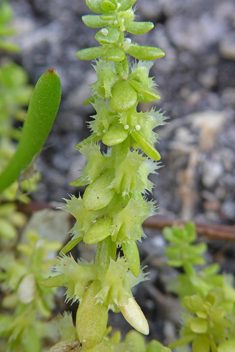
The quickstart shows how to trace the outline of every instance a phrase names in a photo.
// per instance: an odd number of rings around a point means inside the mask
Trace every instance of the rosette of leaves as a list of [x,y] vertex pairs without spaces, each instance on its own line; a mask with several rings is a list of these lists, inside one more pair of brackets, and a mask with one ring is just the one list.
[[49,253],[56,251],[60,248],[61,244],[58,242],[51,242],[40,239],[38,235],[33,231],[29,231],[27,235],[28,244],[19,244],[17,248],[20,257],[15,258],[13,254],[5,253],[0,253],[0,272],[1,290],[5,295],[2,301],[2,307],[6,313],[0,315],[0,336],[6,344],[6,352],[25,351],[30,351],[41,352],[42,346],[41,339],[45,337],[53,337],[53,328],[50,323],[45,322],[51,317],[54,304],[53,290],[41,286],[40,283],[48,275],[53,261],[48,257]]
[[[72,186],[86,186],[83,197],[71,197],[64,209],[72,214],[77,221],[71,231],[72,239],[61,251],[62,256],[55,267],[60,275],[44,280],[43,285],[50,287],[63,285],[67,287],[66,298],[71,301],[78,300],[80,304],[77,312],[76,325],[78,338],[81,344],[81,351],[98,351],[98,345],[104,343],[109,309],[116,311],[120,310],[125,318],[135,329],[144,334],[149,332],[148,324],[131,291],[132,287],[144,279],[140,264],[139,252],[136,242],[141,240],[143,234],[142,223],[147,217],[155,213],[155,204],[146,200],[146,196],[151,190],[153,185],[148,178],[149,173],[154,172],[159,168],[160,155],[154,146],[158,136],[152,129],[166,122],[162,113],[153,109],[147,112],[137,111],[138,102],[151,102],[160,98],[155,89],[156,84],[149,74],[153,60],[163,57],[165,52],[158,48],[143,46],[133,43],[127,36],[127,32],[134,34],[144,34],[153,28],[153,22],[136,22],[133,7],[135,0],[86,0],[87,7],[97,14],[82,17],[85,24],[92,28],[100,28],[95,37],[99,46],[78,51],[77,56],[83,60],[96,60],[94,64],[98,79],[92,86],[92,96],[84,103],[93,105],[96,111],[90,126],[92,135],[75,147],[87,157],[87,164],[78,179],[72,182]],[[98,243],[97,252],[94,262],[75,261],[64,255],[82,240],[88,245]],[[101,152],[99,141],[107,147],[107,153]],[[117,256],[117,250],[121,246],[124,257]],[[131,62],[131,57],[138,61]]]
[[209,292],[204,301],[199,295],[187,296],[184,299],[184,305],[189,313],[191,315],[183,315],[184,323],[185,324],[181,332],[181,338],[169,345],[174,348],[191,343],[193,352],[208,351],[216,352],[225,350],[226,345],[231,347],[231,352],[235,347],[235,342],[231,331],[234,325],[234,315],[228,313],[224,310],[223,305],[224,298],[222,289],[218,287]]
[[16,45],[7,41],[6,38],[15,34],[15,29],[10,27],[9,24],[13,16],[11,7],[7,0],[1,0],[0,3],[0,50],[8,51],[13,52],[19,52],[19,47]]

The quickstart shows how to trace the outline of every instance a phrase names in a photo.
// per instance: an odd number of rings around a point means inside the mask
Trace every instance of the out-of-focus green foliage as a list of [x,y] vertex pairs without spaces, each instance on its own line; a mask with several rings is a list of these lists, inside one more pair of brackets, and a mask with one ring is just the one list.
[[36,232],[30,231],[27,235],[28,244],[19,244],[17,248],[18,254],[16,258],[12,253],[5,252],[0,254],[0,272],[1,290],[5,295],[2,302],[2,306],[5,310],[6,314],[0,314],[0,336],[5,342],[6,352],[24,352],[32,351],[41,352],[41,339],[46,336],[53,337],[54,329],[47,321],[51,316],[51,312],[54,305],[53,290],[41,286],[40,283],[48,274],[51,268],[52,262],[50,258],[50,253],[58,250],[61,246],[60,242],[51,242],[40,239]]
[[[18,65],[12,62],[8,62],[0,67],[0,174],[11,159],[15,152],[16,142],[20,137],[21,132],[20,129],[13,127],[17,120],[22,121],[24,120],[26,113],[25,108],[29,101],[30,96],[32,92],[32,88],[28,83],[28,78],[25,70]],[[21,191],[18,188],[18,183],[16,182],[0,194],[0,203],[2,202],[5,204],[0,204],[0,243],[3,245],[9,244],[16,239],[18,228],[22,228],[26,220],[25,216],[21,213],[17,212],[16,205],[12,203],[19,195],[19,199],[24,202],[28,202],[29,198],[25,194],[20,195]],[[25,192],[36,190],[36,183],[39,177],[39,174],[31,180],[26,180],[21,183],[20,188]]]
[[12,10],[10,5],[7,0],[0,0],[0,50],[14,52],[19,52],[19,47],[13,43],[7,41],[6,38],[15,34],[15,29],[9,26],[9,23],[12,18]]
[[170,243],[165,252],[169,259],[166,263],[174,267],[182,267],[184,272],[180,274],[168,285],[168,289],[178,294],[181,300],[183,305],[188,312],[182,314],[183,324],[180,334],[181,338],[169,345],[174,348],[192,343],[192,348],[193,352],[199,352],[204,351],[211,352],[225,351],[226,346],[231,346],[231,352],[235,346],[233,337],[235,332],[234,323],[235,325],[234,306],[235,299],[234,278],[231,276],[219,274],[220,266],[216,263],[206,266],[201,270],[194,266],[205,264],[205,260],[202,256],[207,250],[206,244],[202,242],[195,244],[197,237],[194,223],[188,223],[182,228],[173,226],[172,228],[167,227],[163,231],[165,239]]

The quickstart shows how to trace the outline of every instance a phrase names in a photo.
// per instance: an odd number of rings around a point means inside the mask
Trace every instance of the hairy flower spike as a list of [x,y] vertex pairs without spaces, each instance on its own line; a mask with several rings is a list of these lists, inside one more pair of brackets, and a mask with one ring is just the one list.
[[[83,16],[83,23],[92,28],[98,28],[95,38],[99,45],[92,48],[84,48],[76,53],[79,58],[85,60],[96,60],[93,66],[97,74],[97,80],[92,86],[92,96],[84,104],[92,104],[96,111],[89,126],[93,134],[76,147],[87,157],[87,164],[82,170],[80,177],[71,184],[75,186],[87,186],[82,199],[72,197],[64,208],[75,217],[76,223],[72,230],[73,237],[61,252],[66,252],[82,239],[87,245],[98,243],[97,251],[94,264],[84,266],[81,262],[77,263],[70,257],[63,257],[56,266],[61,275],[48,279],[48,284],[57,283],[61,280],[67,288],[67,299],[77,300],[81,302],[77,314],[76,327],[78,336],[85,350],[106,352],[104,336],[107,319],[107,310],[121,311],[126,320],[136,329],[144,334],[148,334],[148,324],[131,291],[132,287],[145,279],[140,267],[140,258],[136,242],[143,236],[142,221],[155,213],[155,204],[146,200],[146,193],[151,191],[153,185],[148,178],[149,173],[155,173],[159,166],[160,155],[154,146],[158,136],[152,129],[163,124],[165,119],[162,113],[156,111],[142,112],[138,110],[138,104],[160,99],[155,89],[156,84],[148,74],[154,60],[164,56],[162,49],[138,45],[132,42],[126,33],[143,34],[152,29],[154,25],[150,22],[134,22],[135,18],[133,6],[137,0],[86,0],[86,4],[96,15]],[[107,154],[101,152],[99,141],[107,147]],[[119,257],[116,253],[118,247],[122,247],[124,257]],[[132,64],[129,55],[138,60]],[[121,345],[111,351],[122,351]]]

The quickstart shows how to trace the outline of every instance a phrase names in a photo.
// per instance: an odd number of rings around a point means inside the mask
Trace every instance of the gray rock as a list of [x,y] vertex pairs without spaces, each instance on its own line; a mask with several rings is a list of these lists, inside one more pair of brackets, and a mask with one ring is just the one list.
[[227,59],[234,60],[235,60],[235,30],[234,32],[227,35],[220,41],[220,52],[221,56]]

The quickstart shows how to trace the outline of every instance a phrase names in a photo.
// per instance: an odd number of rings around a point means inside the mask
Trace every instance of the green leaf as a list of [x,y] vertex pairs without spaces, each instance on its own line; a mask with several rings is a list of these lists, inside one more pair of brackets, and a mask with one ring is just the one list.
[[54,69],[49,69],[41,76],[36,85],[31,98],[25,122],[23,128],[21,138],[16,151],[8,166],[7,167],[0,176],[0,193],[12,184],[28,166],[32,161],[35,156],[39,153],[50,131],[59,107],[61,96],[61,85],[58,73]]
[[231,338],[233,339],[230,339],[226,341],[225,341],[218,346],[218,352],[230,352],[235,351],[235,338]]
[[59,255],[63,255],[64,253],[64,255],[68,253],[70,251],[82,240],[82,237],[76,237],[72,239],[60,250]]
[[206,276],[209,275],[213,275],[218,273],[220,269],[220,265],[218,263],[214,263],[210,265],[209,265],[206,267],[202,269],[202,271]]
[[113,27],[110,26],[102,29],[98,32],[96,33],[95,38],[99,43],[104,44],[115,44],[118,40],[120,35],[120,31],[117,28]]
[[41,285],[45,287],[53,287],[66,286],[68,282],[68,280],[65,275],[66,274],[61,274],[59,275],[55,275],[57,276],[50,277],[46,279],[41,282]]
[[154,60],[163,57],[165,54],[161,49],[153,47],[141,46],[137,44],[130,44],[130,46],[128,50],[127,49],[127,53],[139,60]]
[[197,236],[195,228],[195,224],[193,222],[190,222],[186,223],[184,227],[187,233],[187,239],[188,243],[194,242],[196,240]]
[[133,6],[136,1],[137,0],[121,0],[118,2],[122,5],[119,7],[119,11],[125,11],[129,9]]
[[28,326],[26,334],[27,334],[27,337],[22,339],[22,342],[24,346],[25,350],[25,352],[29,352],[33,351],[36,352],[40,352],[42,351],[41,340],[39,336],[38,337],[38,333],[33,326]]
[[6,42],[0,39],[0,48],[7,51],[10,51],[14,53],[19,53],[20,51],[19,47],[16,45],[12,43]]
[[138,352],[144,352],[145,350],[145,340],[143,336],[141,334],[134,330],[131,330],[126,334],[125,341],[126,342],[131,345],[133,351]]
[[104,27],[107,25],[107,21],[106,20],[102,20],[99,15],[86,15],[81,17],[86,26],[93,28],[97,28]]
[[114,125],[110,127],[107,133],[103,136],[102,141],[105,145],[109,146],[113,146],[122,143],[128,136],[128,132],[124,129],[123,125],[119,125],[121,124],[117,125]]
[[[93,142],[94,143],[98,142],[100,139],[100,137],[93,133],[94,134],[92,134],[88,137],[77,144],[74,148],[78,150],[84,146],[85,145],[89,144]],[[71,185],[76,186],[76,185],[72,183],[77,181],[73,181],[71,184]]]
[[129,268],[132,273],[135,277],[138,277],[140,270],[140,260],[139,253],[137,245],[135,241],[130,241],[128,242],[123,242],[122,245],[123,252],[126,259],[129,264]]
[[185,336],[175,341],[169,345],[169,348],[173,349],[181,346],[189,344],[195,337],[195,334],[192,334]]
[[99,47],[95,47],[82,49],[77,52],[76,54],[79,59],[84,60],[91,60],[96,59],[100,57],[101,57],[102,53],[102,48],[100,45]]
[[103,11],[101,6],[103,2],[103,0],[86,0],[86,3],[89,8],[94,12],[98,13],[102,13]]
[[83,199],[83,204],[86,210],[92,211],[93,210],[98,210],[103,208],[107,206],[112,199],[115,193],[116,192],[112,189],[108,188],[112,179],[112,176],[110,172],[105,172],[87,187],[84,194]]
[[11,36],[16,34],[16,30],[13,28],[0,28],[0,36]]
[[79,340],[81,341],[86,351],[87,350],[91,349],[101,342],[105,334],[107,323],[108,318],[108,314],[107,307],[99,303],[96,304],[95,297],[101,289],[100,280],[95,280],[90,284],[85,293],[77,311],[76,320],[76,328]]
[[152,29],[154,28],[154,24],[151,22],[133,22],[135,21],[128,23],[125,27],[126,31],[127,31],[132,34],[137,35],[145,34],[146,33]]
[[103,240],[107,237],[111,235],[112,226],[111,228],[112,222],[111,218],[102,218],[104,219],[97,220],[95,224],[91,227],[85,235],[83,239],[84,243],[89,244],[93,244],[99,242]]
[[193,352],[210,352],[210,345],[208,337],[205,335],[198,335],[194,340],[192,344],[192,346]]
[[17,231],[15,227],[11,224],[11,222],[6,219],[2,218],[0,218],[0,238],[5,238],[11,240],[15,239],[17,236]]
[[181,267],[182,265],[182,260],[173,259],[171,260],[167,260],[167,265],[171,266],[172,267]]
[[159,153],[149,141],[140,133],[133,131],[131,134],[132,137],[136,142],[145,154],[151,158],[156,161],[158,161],[162,158],[161,157]]
[[116,10],[117,8],[117,6],[116,1],[104,0],[101,6],[101,7],[104,12],[111,12]]
[[201,243],[195,244],[193,246],[193,250],[195,254],[200,255],[201,255],[207,251],[207,247],[206,243],[202,242]]
[[10,4],[6,1],[1,1],[0,10],[0,25],[4,25],[8,23],[11,20],[12,16],[12,10]]
[[113,61],[117,62],[122,61],[126,58],[124,50],[120,48],[112,48],[108,50],[102,55],[102,57],[103,59],[109,61]]
[[207,332],[209,327],[209,324],[207,320],[197,317],[196,317],[191,321],[190,326],[191,330],[195,333],[197,333],[202,334]]
[[110,106],[112,110],[117,111],[123,111],[127,110],[133,106],[137,103],[137,94],[135,90],[128,81],[120,81],[116,83],[115,84],[112,89],[112,96],[110,100]]
[[145,352],[162,352],[163,345],[158,341],[157,340],[152,340],[148,345],[147,347],[147,351]]
[[184,297],[183,301],[186,308],[186,309],[192,313],[196,313],[198,311],[203,310],[203,307],[204,303],[201,297],[197,295],[192,295],[194,296],[188,296]]
[[157,100],[161,98],[155,91],[147,87],[146,87],[142,84],[134,80],[130,80],[131,85],[141,94],[142,94],[148,97],[148,98],[155,99]]

